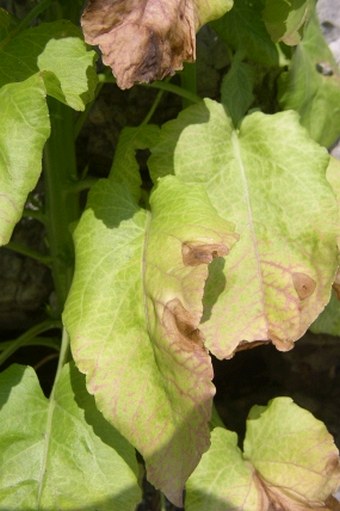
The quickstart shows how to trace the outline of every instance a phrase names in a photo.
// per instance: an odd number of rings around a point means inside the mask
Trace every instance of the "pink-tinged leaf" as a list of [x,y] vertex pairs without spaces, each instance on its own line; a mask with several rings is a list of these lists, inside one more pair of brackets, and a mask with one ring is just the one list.
[[333,439],[322,422],[314,418],[310,412],[299,407],[289,397],[279,397],[269,402],[267,407],[253,406],[248,418],[243,453],[237,446],[237,435],[220,427],[215,428],[212,433],[211,446],[208,452],[204,454],[200,463],[188,481],[186,495],[186,511],[289,511],[338,511],[339,503],[331,496],[340,486],[340,473],[339,452],[334,443]]
[[99,45],[103,55],[103,62],[112,68],[113,73],[116,77],[118,86],[123,89],[132,87],[136,82],[148,82],[170,75],[183,68],[183,61],[192,62],[195,58],[196,49],[195,34],[199,26],[208,20],[221,15],[232,7],[231,0],[155,0],[89,0],[81,20],[83,30],[86,42],[93,45]]
[[140,208],[126,186],[113,179],[99,182],[91,193],[88,206],[75,232],[76,254],[76,269],[74,281],[66,307],[64,319],[71,338],[73,356],[80,370],[87,375],[87,386],[105,417],[137,448],[146,461],[148,479],[159,488],[176,504],[181,505],[182,491],[186,480],[209,445],[209,422],[214,391],[212,366],[199,326],[203,308],[202,299],[208,271],[207,265],[213,258],[226,255],[236,238],[229,223],[219,217],[209,201],[204,188],[181,183],[171,175],[160,182],[151,197],[151,213]]
[[245,118],[239,130],[235,130],[222,105],[208,99],[204,103],[189,108],[162,128],[159,142],[153,149],[153,154],[149,162],[153,179],[172,172],[188,183],[203,183],[212,203],[222,217],[233,221],[241,238],[223,265],[211,265],[204,298],[205,310],[200,328],[206,337],[206,346],[219,358],[230,358],[236,350],[253,346],[258,343],[272,341],[280,351],[290,350],[297,339],[301,337],[328,302],[337,267],[337,247],[338,217],[336,199],[325,176],[329,158],[327,151],[309,138],[307,133],[299,124],[297,116],[293,111],[269,116],[258,112]]

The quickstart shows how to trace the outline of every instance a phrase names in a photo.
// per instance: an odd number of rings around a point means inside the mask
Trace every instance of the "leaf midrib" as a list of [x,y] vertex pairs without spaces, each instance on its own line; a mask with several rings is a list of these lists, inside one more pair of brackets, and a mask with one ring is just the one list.
[[[261,260],[253,216],[253,210],[249,190],[249,186],[245,167],[241,153],[241,148],[237,132],[232,130],[231,137],[232,148],[239,171],[242,183],[242,190],[247,212],[247,220],[248,228],[255,255],[257,278],[258,279],[261,296],[261,301],[263,312],[265,308],[265,296],[261,264]],[[268,331],[268,322],[266,318],[267,329]]]
[[54,386],[49,399],[47,414],[46,426],[44,436],[44,444],[42,460],[39,478],[38,481],[38,486],[37,507],[39,511],[41,508],[41,501],[46,474],[47,463],[50,445],[53,416],[56,405],[56,402],[54,396]]

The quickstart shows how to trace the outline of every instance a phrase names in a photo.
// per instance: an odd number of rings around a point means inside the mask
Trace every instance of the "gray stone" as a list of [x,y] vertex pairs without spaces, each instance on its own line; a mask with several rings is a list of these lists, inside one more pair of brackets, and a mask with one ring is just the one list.
[[338,65],[340,66],[340,37],[336,40],[332,41],[329,45],[330,48]]
[[340,38],[340,0],[318,0],[317,5],[317,10],[318,16],[324,31],[324,33],[328,42],[332,42]]

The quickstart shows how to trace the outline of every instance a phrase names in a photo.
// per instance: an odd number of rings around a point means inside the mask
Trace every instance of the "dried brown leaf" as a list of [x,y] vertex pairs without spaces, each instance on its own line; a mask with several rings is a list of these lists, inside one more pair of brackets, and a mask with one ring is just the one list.
[[98,45],[103,55],[103,62],[111,67],[120,88],[125,89],[132,87],[136,82],[147,83],[156,79],[161,79],[168,75],[172,75],[183,67],[183,61],[195,61],[195,33],[198,26],[198,18],[193,0],[89,0],[82,16],[81,22],[86,42],[93,45]]

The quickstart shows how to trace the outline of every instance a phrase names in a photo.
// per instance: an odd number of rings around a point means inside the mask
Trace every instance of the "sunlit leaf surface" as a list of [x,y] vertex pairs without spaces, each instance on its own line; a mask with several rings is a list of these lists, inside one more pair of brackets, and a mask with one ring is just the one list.
[[[55,33],[61,38],[61,29],[64,24],[57,23],[48,25],[50,31],[43,25],[32,31],[32,40],[26,40],[26,31],[11,39],[6,48],[4,59],[0,49],[1,66],[0,71],[0,83],[11,82],[0,87],[0,107],[1,115],[0,138],[0,245],[6,244],[10,239],[14,226],[21,217],[28,193],[36,186],[42,168],[42,154],[44,145],[50,134],[50,124],[46,96],[50,95],[77,110],[84,110],[86,105],[93,97],[96,84],[96,77],[94,69],[94,52],[87,50],[85,45],[79,38],[71,37],[50,40],[44,49],[47,39]],[[27,57],[22,58],[23,46],[27,42]],[[18,55],[19,63],[15,65],[14,55]],[[30,52],[32,44],[35,50]],[[72,24],[65,24],[72,27],[76,31]]]
[[110,424],[106,422],[96,408],[92,397],[87,393],[84,378],[73,366],[66,365],[63,369],[53,398],[49,400],[44,396],[33,368],[15,365],[0,374],[0,401],[1,411],[0,434],[0,509],[8,511],[50,511],[58,509],[62,511],[87,510],[107,511],[111,510],[134,511],[141,497],[137,481],[138,469],[133,449]]
[[214,388],[211,381],[213,375],[210,357],[204,346],[204,339],[199,329],[199,324],[203,310],[202,299],[209,261],[227,255],[236,238],[230,224],[219,217],[210,202],[203,187],[187,185],[171,175],[160,181],[150,200],[151,212],[141,209],[135,198],[136,182],[131,180],[131,194],[128,186],[120,184],[119,171],[115,164],[111,179],[102,181],[94,187],[85,212],[75,233],[76,255],[76,273],[63,318],[71,337],[73,356],[80,370],[86,374],[88,390],[95,396],[98,407],[141,453],[145,459],[149,480],[163,491],[173,502],[180,504],[185,481],[209,445],[209,422]]
[[328,302],[337,266],[337,248],[338,216],[335,196],[325,176],[329,158],[327,151],[311,140],[305,130],[300,127],[297,115],[293,111],[269,115],[257,112],[244,119],[239,130],[235,130],[230,119],[221,105],[209,99],[200,105],[194,106],[180,114],[177,120],[168,122],[162,129],[159,143],[154,148],[150,163],[151,173],[155,179],[161,175],[174,173],[187,183],[203,183],[212,203],[222,217],[233,221],[241,238],[224,263],[212,264],[206,289],[204,313],[201,328],[206,337],[206,346],[219,358],[231,357],[236,349],[244,348],[251,343],[271,340],[282,352],[291,349],[295,340],[302,336]]
[[211,446],[208,452],[204,454],[200,463],[188,482],[186,496],[186,511],[234,511],[269,511],[277,508],[283,511],[329,511],[337,508],[332,496],[340,484],[340,474],[339,453],[331,436],[322,422],[314,418],[312,414],[296,405],[290,398],[283,397],[272,400],[267,407],[253,406],[248,418],[243,453],[237,446],[237,438],[236,434],[219,427],[212,432]]
[[266,0],[265,4],[265,8],[262,14],[264,20],[268,31],[270,34],[274,42],[282,41],[288,45],[295,45],[300,42],[303,29],[305,23],[308,22],[310,16],[313,11],[315,3],[314,0],[277,0],[275,3],[270,0]]

